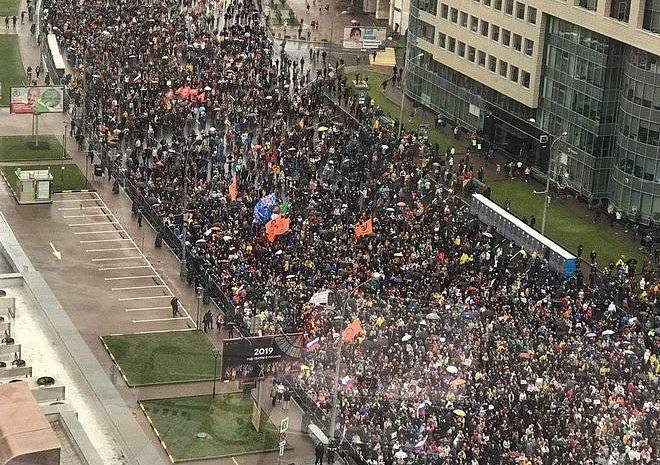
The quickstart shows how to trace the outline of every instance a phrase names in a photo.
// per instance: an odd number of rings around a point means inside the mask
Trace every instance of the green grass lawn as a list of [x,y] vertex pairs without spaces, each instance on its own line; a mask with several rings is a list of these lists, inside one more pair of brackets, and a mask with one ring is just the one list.
[[[210,395],[167,399],[146,400],[141,403],[174,461],[179,461],[254,453],[278,449],[279,435],[278,431],[265,414],[262,414],[260,432],[256,431],[251,422],[253,400],[244,398],[242,394],[217,394],[214,400]],[[197,433],[206,433],[208,437],[198,438]]]
[[[20,85],[24,83],[25,76],[18,43],[18,36],[14,34],[4,34],[0,36],[0,82],[1,88],[0,101],[0,105],[9,105],[10,97],[10,87]],[[0,17],[7,15],[1,12],[13,4],[18,8],[18,0],[13,0],[9,1],[5,0],[0,0]]]
[[[18,18],[17,24],[20,24],[20,14],[19,10],[20,4],[20,0],[0,0],[0,16],[3,17],[3,23],[5,16],[12,16],[16,15]],[[11,20],[10,22],[10,28],[11,26]]]
[[215,359],[212,352],[212,346],[206,337],[199,331],[175,331],[171,332],[102,336],[103,341],[126,377],[131,386],[213,379]]
[[[370,71],[360,70],[360,76],[368,76],[368,94],[373,99],[374,103],[384,111],[386,115],[393,119],[398,121],[400,113],[400,102],[394,102],[385,95],[382,90],[382,83],[387,80],[392,76]],[[429,124],[428,138],[430,142],[438,144],[440,152],[443,153],[449,148],[453,146],[457,148],[465,146],[459,141],[454,140],[452,136],[438,129],[434,129],[434,121],[425,121],[419,116],[410,117],[410,112],[404,110],[403,127],[407,129],[417,130],[420,124]],[[354,90],[353,80],[357,71],[352,70],[345,72],[348,78],[349,86]],[[388,83],[389,87],[393,83]]]
[[[63,151],[62,145],[56,137],[51,135],[40,135],[38,138],[38,145],[35,147],[35,140],[34,136],[26,135],[15,135],[11,136],[0,136],[0,161],[48,160],[58,160],[62,159]],[[68,154],[65,158],[70,158]]]
[[[625,237],[612,234],[611,230],[593,222],[591,216],[578,216],[559,199],[553,198],[548,208],[546,228],[546,235],[575,254],[578,246],[583,245],[583,258],[588,258],[592,249],[598,253],[597,261],[600,269],[611,261],[616,262],[622,254],[629,258],[637,258],[639,265],[643,263],[642,257],[638,250],[638,246],[632,241]],[[536,228],[540,231],[543,212],[543,195],[533,194],[533,186],[517,179],[496,181],[488,183],[492,189],[492,199],[503,206],[506,199],[511,199],[511,211],[519,217],[536,217]],[[603,224],[608,220],[602,219]]]
[[[22,170],[31,169],[37,170],[50,169],[50,172],[53,177],[52,184],[52,192],[61,192],[64,190],[78,190],[86,188],[85,177],[76,164],[67,164],[61,165],[54,163],[50,165],[21,165],[4,166],[0,167],[4,175],[9,183],[16,192],[17,189],[18,179],[15,173],[17,168],[21,168]],[[64,165],[64,170],[60,169]]]

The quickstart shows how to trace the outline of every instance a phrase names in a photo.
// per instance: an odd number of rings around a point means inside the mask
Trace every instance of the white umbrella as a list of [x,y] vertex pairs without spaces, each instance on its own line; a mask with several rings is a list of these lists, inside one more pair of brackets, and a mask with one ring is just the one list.
[[446,370],[448,373],[455,374],[458,372],[458,368],[452,365],[450,365],[446,367]]
[[439,320],[440,318],[440,316],[436,313],[432,312],[428,314],[427,313],[426,318],[428,320]]
[[612,335],[614,334],[614,331],[609,329],[604,331],[601,334],[605,336]]
[[408,341],[413,337],[409,334],[405,334],[402,338],[402,342],[406,342]]

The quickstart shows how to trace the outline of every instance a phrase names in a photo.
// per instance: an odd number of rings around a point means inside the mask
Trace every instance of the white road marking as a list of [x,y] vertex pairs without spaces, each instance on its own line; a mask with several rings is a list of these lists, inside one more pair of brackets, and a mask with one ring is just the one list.
[[114,233],[122,233],[122,230],[116,229],[112,230],[102,231],[94,231],[78,232],[74,232],[73,235],[93,234]]
[[69,224],[67,225],[71,227],[82,226],[103,225],[116,224],[121,224],[117,221],[108,221],[106,222],[97,222],[83,223]]
[[115,260],[134,259],[143,259],[143,257],[141,256],[133,256],[131,257],[123,257],[103,258],[96,258],[92,259],[93,262],[100,261],[111,261]]
[[130,269],[149,268],[154,268],[150,265],[135,265],[137,266],[133,266],[113,267],[108,267],[98,268],[99,271],[118,270]]
[[68,199],[54,200],[51,202],[56,203],[75,202],[95,201],[99,200],[96,198],[81,198],[79,199]]
[[164,295],[162,296],[150,296],[138,297],[120,298],[117,300],[122,301],[126,301],[137,300],[148,299],[167,298],[171,298],[175,296],[171,295]]
[[162,318],[154,319],[136,320],[132,320],[133,323],[141,323],[158,322],[169,321],[180,320],[184,320],[189,318],[187,317],[174,317],[172,318]]
[[235,458],[233,456],[231,457],[235,465],[239,465]]
[[105,281],[122,280],[129,279],[133,279],[154,278],[159,278],[159,275],[155,274],[153,275],[132,276],[120,277],[118,277],[104,278]]
[[75,218],[84,218],[99,217],[114,216],[109,213],[98,213],[100,214],[80,215],[65,215],[62,217],[66,219]]
[[100,206],[81,206],[79,207],[68,207],[58,208],[58,211],[67,211],[72,210],[79,211],[77,210],[96,209],[102,209],[106,207]]
[[[137,250],[141,256],[101,258],[95,258],[91,259],[92,262],[143,259],[147,265],[139,266],[146,268],[151,268],[157,274],[156,270],[131,236],[126,230],[116,216],[97,192],[88,192],[93,198],[69,200],[73,202],[78,201],[95,201],[99,203],[99,207],[104,208],[110,221],[101,222],[68,224],[72,227],[77,227],[97,225],[118,225],[117,230],[78,232],[73,234],[99,234],[112,233],[116,232],[125,235],[128,240],[134,247],[128,248],[106,249],[100,249],[97,251],[124,250]],[[117,299],[120,301],[125,301],[160,298],[169,298],[174,297],[174,294],[159,274],[158,278],[164,284],[156,286],[149,286],[149,288],[157,287],[166,289],[169,295],[159,296],[131,297]],[[190,315],[181,303],[179,303],[179,309],[186,316],[177,319],[188,319],[195,325],[195,321]],[[119,269],[130,269],[122,267],[109,267]],[[115,288],[112,290],[119,290],[123,288]],[[99,268],[100,271],[106,271],[103,269]],[[125,288],[128,289],[138,289],[136,288]],[[89,252],[97,250],[91,249]],[[122,189],[125,195],[127,193]],[[177,259],[179,258],[174,254]]]
[[130,246],[132,247],[109,248],[105,249],[86,249],[86,252],[96,252],[113,251],[132,250],[137,249],[137,247]]
[[119,238],[115,239],[111,239],[93,240],[82,240],[78,241],[81,243],[100,243],[109,242],[126,241],[130,241],[130,239],[124,238]]
[[124,310],[127,312],[145,311],[158,310],[167,309],[171,309],[171,307],[167,306],[163,306],[165,307],[153,307],[135,308],[131,308]]
[[160,285],[153,285],[141,286],[129,287],[111,288],[112,291],[138,290],[147,289],[162,288],[166,286],[162,284]]

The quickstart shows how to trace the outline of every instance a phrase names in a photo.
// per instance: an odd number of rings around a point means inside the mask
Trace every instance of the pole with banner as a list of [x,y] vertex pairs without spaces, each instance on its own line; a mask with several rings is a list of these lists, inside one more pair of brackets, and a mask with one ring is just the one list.
[[281,463],[281,458],[283,457],[287,442],[287,433],[289,426],[289,417],[284,417],[280,422],[280,429],[279,427],[280,435],[279,447],[278,460],[278,465],[282,464]]

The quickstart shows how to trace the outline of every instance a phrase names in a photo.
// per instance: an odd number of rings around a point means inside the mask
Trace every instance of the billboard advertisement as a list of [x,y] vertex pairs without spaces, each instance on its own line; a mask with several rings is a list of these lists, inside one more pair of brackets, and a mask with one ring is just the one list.
[[222,355],[223,379],[245,379],[260,378],[282,370],[286,370],[288,363],[302,357],[302,333],[236,338],[223,340]]
[[64,111],[64,86],[21,86],[19,87],[12,87],[10,93],[10,109],[11,113],[23,114],[60,113]]
[[374,49],[379,47],[386,38],[386,28],[381,28],[358,26],[350,26],[344,28],[343,41],[344,48],[359,49]]

